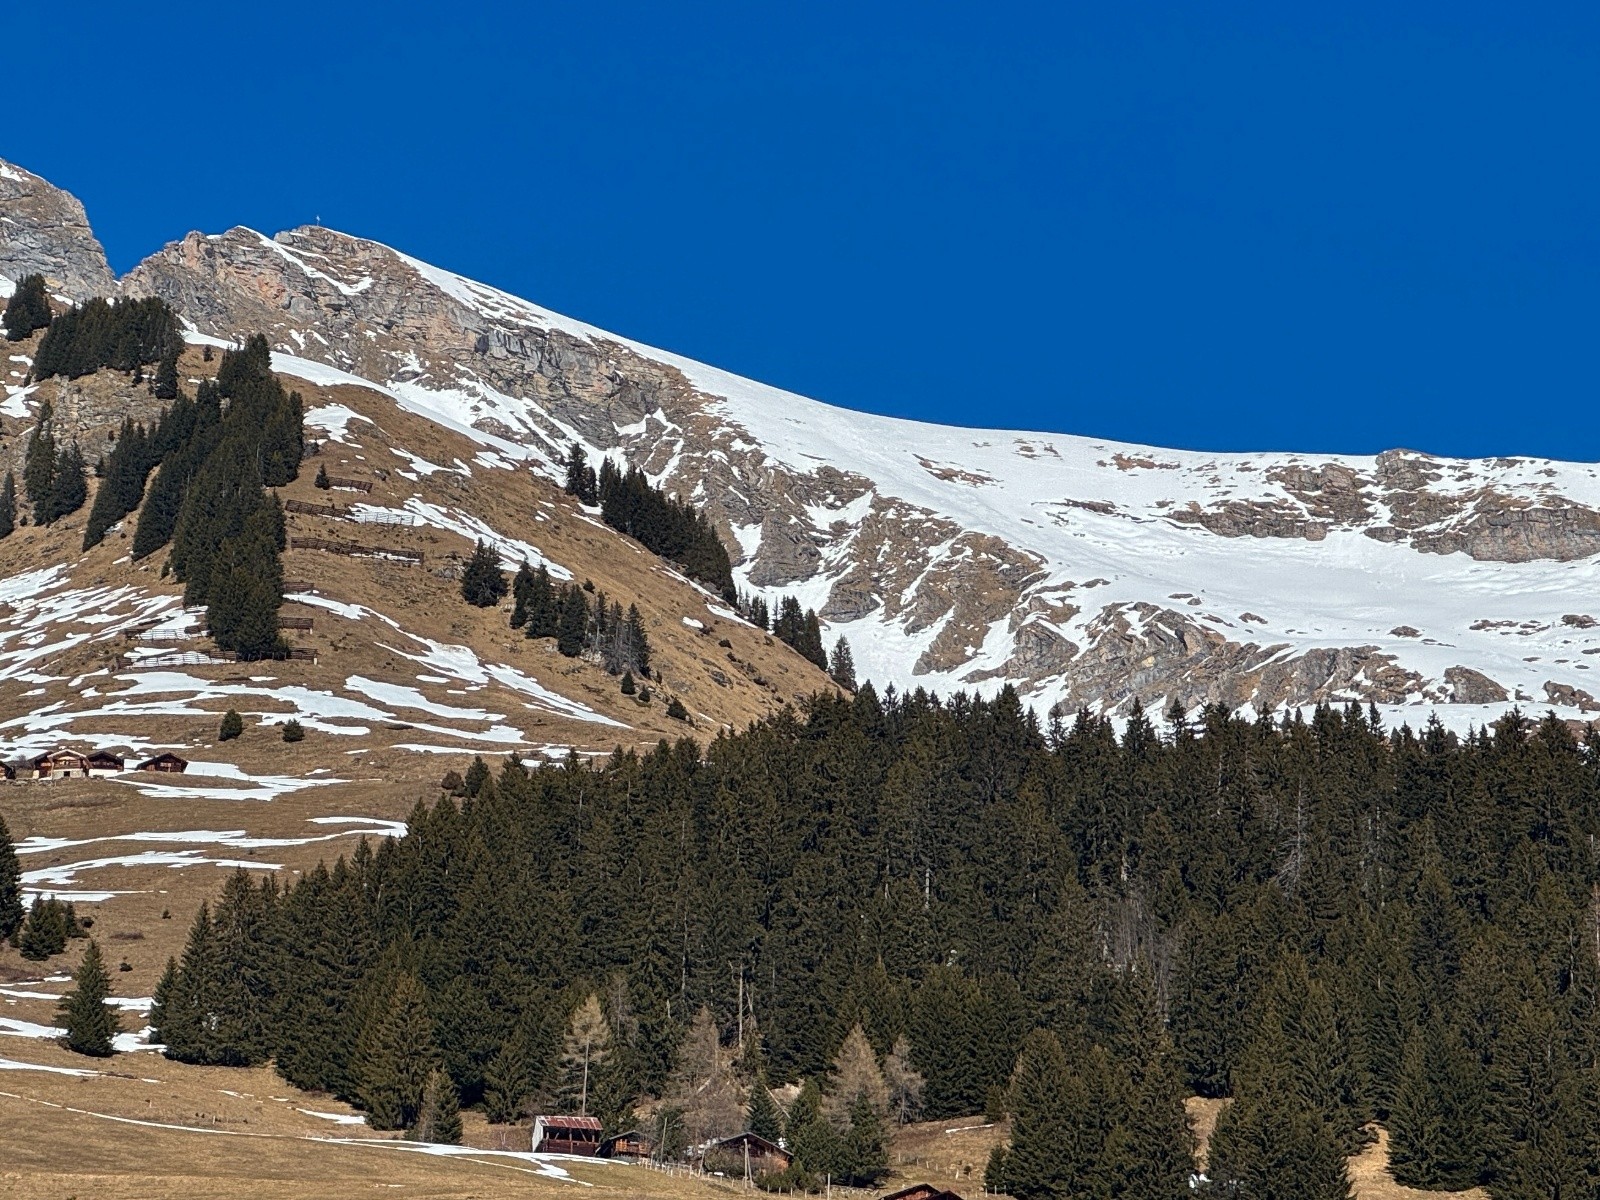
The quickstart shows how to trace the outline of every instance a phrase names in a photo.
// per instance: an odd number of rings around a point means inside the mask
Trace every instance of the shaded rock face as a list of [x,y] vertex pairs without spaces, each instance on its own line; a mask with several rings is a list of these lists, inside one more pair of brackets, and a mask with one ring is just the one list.
[[82,204],[74,197],[29,172],[0,159],[0,274],[13,283],[30,274],[43,274],[52,292],[77,300],[110,293],[116,284],[102,247],[90,229]]

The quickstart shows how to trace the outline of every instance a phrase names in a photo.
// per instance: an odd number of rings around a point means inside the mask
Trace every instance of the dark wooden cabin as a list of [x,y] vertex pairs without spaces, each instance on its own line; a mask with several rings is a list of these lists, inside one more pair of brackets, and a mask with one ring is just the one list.
[[637,1129],[603,1138],[598,1153],[599,1157],[623,1160],[643,1160],[649,1158],[653,1150],[653,1141]]
[[792,1155],[776,1144],[752,1132],[746,1132],[711,1144],[703,1155],[703,1165],[709,1170],[719,1170],[726,1174],[743,1174],[746,1161],[751,1176],[756,1177],[779,1172],[788,1168],[792,1161]]
[[125,761],[123,757],[104,750],[100,750],[90,754],[86,757],[89,773],[96,776],[116,774],[123,771]]
[[134,769],[138,771],[166,773],[184,773],[189,765],[187,760],[171,752],[165,752],[140,763]]
[[957,1193],[941,1189],[935,1185],[923,1182],[914,1184],[880,1198],[880,1200],[963,1200]]

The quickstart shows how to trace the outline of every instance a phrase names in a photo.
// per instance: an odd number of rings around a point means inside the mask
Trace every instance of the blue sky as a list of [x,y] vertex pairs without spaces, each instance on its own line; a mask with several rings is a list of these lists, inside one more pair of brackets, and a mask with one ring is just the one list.
[[14,67],[0,152],[80,195],[119,272],[184,231],[247,224],[270,232],[320,218],[588,321],[832,403],[935,421],[1055,430],[1184,447],[1372,452],[1397,444],[1444,453],[1600,458],[1600,5],[1007,4],[307,4],[290,0],[246,14],[218,5],[20,5],[6,12],[7,42],[36,48]]

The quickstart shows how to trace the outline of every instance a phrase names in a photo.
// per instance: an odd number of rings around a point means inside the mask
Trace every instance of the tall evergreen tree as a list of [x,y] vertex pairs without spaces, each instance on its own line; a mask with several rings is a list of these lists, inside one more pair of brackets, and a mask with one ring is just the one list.
[[109,1057],[113,1052],[113,1039],[119,1031],[119,1021],[115,1010],[106,1004],[109,993],[109,980],[98,945],[91,938],[73,978],[73,986],[60,1001],[58,1020],[66,1031],[61,1043],[68,1049],[81,1054],[98,1057]]
[[499,566],[499,555],[480,540],[475,545],[474,553],[464,568],[461,581],[462,597],[470,604],[477,607],[494,607],[505,596],[507,588],[505,577]]
[[447,1072],[435,1067],[428,1076],[417,1118],[407,1132],[407,1137],[415,1141],[451,1145],[461,1144],[462,1128],[456,1087]]
[[46,284],[42,275],[35,273],[23,277],[17,284],[7,304],[1,321],[8,341],[21,341],[36,331],[49,326],[52,316]]
[[25,918],[22,896],[20,867],[9,829],[0,814],[0,942],[11,941],[18,935]]
[[1483,1090],[1478,1065],[1469,1061],[1457,1035],[1437,1016],[1423,1028],[1414,1031],[1406,1046],[1398,1090],[1389,1121],[1391,1171],[1396,1181],[1411,1187],[1455,1191],[1476,1187],[1487,1165],[1484,1160]]
[[0,539],[8,536],[15,530],[17,513],[16,504],[16,488],[14,474],[8,470],[0,487]]
[[583,590],[575,585],[565,588],[556,632],[558,652],[567,657],[577,657],[582,654],[589,620],[589,608]]
[[833,682],[846,691],[855,691],[857,686],[855,668],[852,651],[846,638],[842,636],[836,640],[828,671]]
[[376,1010],[361,1035],[356,1062],[359,1097],[373,1129],[412,1129],[422,1114],[427,1084],[439,1061],[424,991],[414,976],[403,972],[395,981],[387,1003]]
[[35,520],[40,521],[40,513],[49,511],[51,499],[54,493],[58,454],[53,429],[53,408],[47,400],[41,403],[36,423],[30,437],[24,463],[23,479],[26,496],[35,513]]

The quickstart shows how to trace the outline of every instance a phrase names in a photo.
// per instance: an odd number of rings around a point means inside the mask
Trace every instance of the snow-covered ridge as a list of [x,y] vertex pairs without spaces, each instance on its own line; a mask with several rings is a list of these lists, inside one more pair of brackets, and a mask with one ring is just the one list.
[[[205,240],[205,263],[194,267],[189,242],[135,272],[139,288],[170,295],[205,333],[265,324],[280,350],[279,369],[324,383],[365,383],[410,412],[472,437],[484,448],[479,466],[528,466],[555,479],[567,443],[629,463],[707,508],[723,527],[742,586],[775,600],[786,593],[819,610],[830,636],[849,636],[861,672],[881,683],[949,689],[1017,683],[1036,704],[1117,708],[1132,698],[1279,705],[1355,697],[1408,707],[1441,704],[1474,721],[1508,703],[1552,704],[1572,717],[1600,707],[1590,677],[1600,642],[1588,605],[1600,539],[1600,468],[1534,459],[1453,460],[1403,452],[1377,456],[1179,452],[1055,433],[946,427],[838,409],[599,329],[373,242],[310,227],[267,238],[241,229]],[[282,289],[290,298],[281,309],[263,310],[255,296]],[[472,470],[415,460],[415,471]]]

